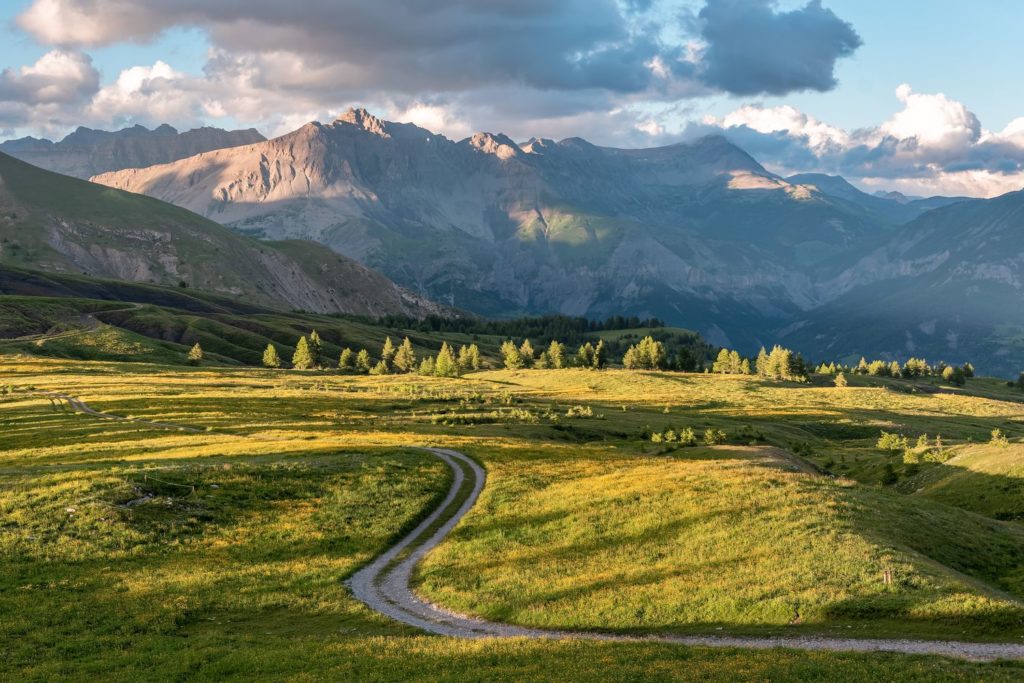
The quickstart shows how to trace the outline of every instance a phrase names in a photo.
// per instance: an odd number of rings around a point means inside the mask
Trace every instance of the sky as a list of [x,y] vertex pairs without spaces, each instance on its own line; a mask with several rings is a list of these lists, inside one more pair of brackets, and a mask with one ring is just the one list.
[[382,118],[412,122],[457,140],[481,129],[518,138],[580,136],[599,144],[638,148],[683,142],[708,134],[723,134],[776,173],[839,173],[865,190],[898,190],[917,195],[954,194],[992,196],[1024,187],[1024,85],[1016,72],[1024,60],[1024,42],[1019,39],[1024,3],[1012,0],[641,0],[291,0],[5,0],[0,5],[0,140],[28,135],[58,139],[80,125],[111,130],[133,125],[255,127],[268,136],[283,134],[311,120],[330,120],[351,106],[364,106]]

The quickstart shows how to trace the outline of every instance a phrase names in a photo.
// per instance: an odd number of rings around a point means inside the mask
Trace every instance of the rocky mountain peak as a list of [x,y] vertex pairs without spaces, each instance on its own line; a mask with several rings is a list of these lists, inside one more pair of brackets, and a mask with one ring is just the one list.
[[372,115],[364,108],[358,108],[352,107],[336,119],[336,123],[347,124],[355,126],[374,134],[384,137],[391,137],[388,128],[390,123]]
[[507,136],[503,134],[493,134],[485,132],[481,132],[473,135],[465,141],[469,146],[481,152],[488,154],[492,154],[503,160],[516,157],[521,153],[519,146]]

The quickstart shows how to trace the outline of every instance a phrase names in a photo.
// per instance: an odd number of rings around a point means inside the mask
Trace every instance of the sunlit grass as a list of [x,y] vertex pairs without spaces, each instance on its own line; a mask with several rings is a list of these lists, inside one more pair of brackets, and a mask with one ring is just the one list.
[[[440,462],[408,446],[438,445],[461,449],[485,464],[489,479],[480,502],[454,534],[424,564],[420,591],[453,608],[520,623],[619,631],[826,633],[1018,640],[1024,633],[1023,527],[901,493],[916,477],[939,476],[944,465],[922,465],[918,475],[874,447],[879,429],[941,435],[955,454],[1000,428],[1016,440],[1024,433],[1019,397],[993,383],[977,383],[981,393],[902,393],[880,386],[775,385],[744,378],[615,371],[490,371],[458,379],[342,376],[329,373],[171,367],[1,358],[0,418],[0,651],[0,677],[132,680],[158,666],[159,678],[345,677],[357,680],[511,678],[526,680],[672,678],[679,667],[720,680],[848,677],[1013,680],[1018,670],[899,656],[729,652],[641,644],[462,642],[420,636],[361,607],[341,582],[426,512],[446,489],[450,477]],[[73,413],[37,392],[66,392],[115,415],[201,426],[202,433],[176,432]],[[721,428],[730,443],[716,448],[674,448],[648,440],[651,430]],[[814,476],[782,449],[796,449],[838,478]],[[901,482],[888,490],[874,485],[886,464],[896,463]],[[1004,472],[987,471],[974,489],[1004,483]],[[894,585],[881,582],[883,568],[894,570]]]

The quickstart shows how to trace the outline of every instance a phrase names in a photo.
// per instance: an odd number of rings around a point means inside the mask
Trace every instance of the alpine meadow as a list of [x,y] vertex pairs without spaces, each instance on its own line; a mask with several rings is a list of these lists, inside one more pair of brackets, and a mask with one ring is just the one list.
[[14,0],[0,9],[0,589],[0,681],[886,681],[1024,681],[1024,156],[1024,123],[1014,66],[1024,59],[1017,5],[830,0],[508,0],[164,3],[153,0]]

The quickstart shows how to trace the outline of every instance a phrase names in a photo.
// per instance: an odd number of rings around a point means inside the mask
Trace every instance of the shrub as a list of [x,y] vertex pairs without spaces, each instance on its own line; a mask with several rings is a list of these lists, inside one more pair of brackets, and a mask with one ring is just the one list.
[[566,413],[566,417],[571,418],[593,417],[593,409],[589,406],[576,405],[569,408]]
[[1008,440],[1004,433],[999,429],[997,428],[992,430],[991,435],[990,444],[998,447],[1003,448],[1008,446]]
[[715,429],[709,427],[705,430],[703,438],[704,444],[710,446],[722,443],[726,440],[726,435],[723,431]]
[[878,449],[887,451],[893,454],[899,453],[907,450],[909,444],[906,436],[899,434],[882,431],[876,445]]

